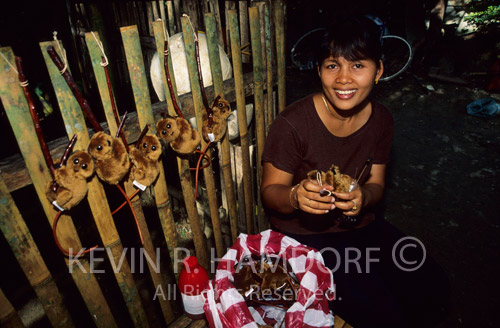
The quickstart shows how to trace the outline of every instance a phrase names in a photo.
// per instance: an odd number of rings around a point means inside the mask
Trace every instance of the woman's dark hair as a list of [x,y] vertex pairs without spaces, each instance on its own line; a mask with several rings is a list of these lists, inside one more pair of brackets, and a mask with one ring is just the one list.
[[370,19],[364,16],[359,17],[339,17],[334,19],[332,23],[326,31],[316,52],[315,58],[315,62],[318,67],[328,57],[333,56],[334,58],[343,57],[350,61],[363,60],[369,59],[374,61],[378,67],[382,56],[381,41],[381,29]]

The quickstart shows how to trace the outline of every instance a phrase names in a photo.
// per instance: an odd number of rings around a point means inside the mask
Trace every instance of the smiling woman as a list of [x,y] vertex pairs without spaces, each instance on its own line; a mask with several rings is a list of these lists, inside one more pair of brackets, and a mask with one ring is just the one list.
[[[327,32],[317,51],[316,66],[321,85],[321,92],[310,95],[288,106],[276,119],[271,127],[262,157],[263,169],[261,195],[273,228],[307,245],[322,251],[325,263],[334,273],[337,300],[331,304],[332,310],[355,327],[409,327],[413,325],[431,327],[440,314],[441,306],[447,296],[447,279],[434,261],[425,256],[425,252],[414,252],[412,260],[422,266],[410,272],[396,267],[392,253],[405,235],[375,214],[385,188],[386,165],[389,161],[393,135],[393,118],[389,110],[369,97],[383,70],[379,29],[369,18],[349,18],[334,19],[334,24]],[[337,185],[336,178],[327,180],[332,184],[321,183],[310,173],[320,171],[346,175],[357,180],[359,187],[346,192]],[[430,287],[424,281],[435,282],[432,300],[426,299],[420,291]],[[353,271],[349,264],[354,262],[357,270]],[[349,255],[351,251],[356,252],[355,258]]]

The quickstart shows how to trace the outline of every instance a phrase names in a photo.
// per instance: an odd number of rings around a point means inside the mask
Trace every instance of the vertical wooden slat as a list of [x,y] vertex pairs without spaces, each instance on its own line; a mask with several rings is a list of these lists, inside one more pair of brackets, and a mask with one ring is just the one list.
[[222,30],[221,17],[219,5],[219,1],[217,0],[209,0],[212,10],[211,12],[215,15],[217,32],[217,37],[219,45],[224,49],[225,45],[224,44],[224,40]]
[[[111,135],[116,135],[117,129],[116,123],[112,108],[110,94],[108,88],[104,70],[101,64],[101,59],[102,53],[98,45],[96,40],[91,33],[85,33],[86,40],[89,53],[101,98],[102,104],[106,114],[106,118]],[[152,257],[155,252],[151,237],[143,211],[141,204],[140,197],[134,197],[131,201],[139,223],[139,227],[142,233],[145,251]],[[174,317],[170,303],[165,297],[159,297],[158,299],[164,317],[167,323],[173,322]],[[164,291],[167,287],[160,273],[153,268],[151,263],[147,261],[150,274],[156,290],[161,285]],[[124,182],[126,193],[129,195],[135,191],[131,181]],[[98,33],[94,33],[97,39],[99,39]]]
[[[236,200],[231,169],[231,160],[229,139],[229,135],[227,132],[221,141],[222,164],[221,167],[223,173],[225,189],[227,199],[232,241],[233,243],[236,239],[238,234],[237,223],[238,214],[237,216]],[[223,83],[221,63],[220,61],[216,30],[216,16],[212,13],[207,13],[205,16],[205,22],[209,55],[211,66],[211,70],[214,89],[214,94],[224,96],[223,89]]]
[[[251,42],[253,65],[254,89],[255,116],[256,120],[257,148],[257,157],[256,161],[257,171],[257,190],[260,190],[260,182],[262,175],[261,157],[264,148],[265,138],[264,102],[264,89],[265,73],[263,65],[259,10],[258,6],[249,8],[250,26]],[[258,225],[259,231],[265,230],[268,226],[260,199],[260,197],[257,198],[258,218]]]
[[286,107],[286,58],[285,53],[286,49],[285,38],[284,23],[285,25],[284,19],[285,5],[283,0],[279,0],[273,5],[275,6],[274,17],[276,33],[276,55],[279,60],[277,60],[278,74],[278,108],[280,112]]
[[168,21],[167,20],[167,18],[165,10],[165,2],[164,0],[160,0],[159,2],[160,14],[160,19],[164,22]]
[[174,17],[176,25],[176,31],[177,33],[180,32],[181,27],[180,18],[182,14],[181,9],[181,1],[179,0],[174,0]]
[[236,2],[234,1],[225,1],[224,13],[225,17],[225,23],[226,21],[225,27],[226,43],[226,47],[225,49],[228,54],[231,50],[230,28],[229,25],[228,11],[231,9],[235,9],[236,7]]
[[234,76],[235,86],[236,102],[238,110],[238,123],[240,138],[242,153],[243,179],[244,195],[245,201],[244,203],[246,216],[247,230],[247,234],[253,234],[253,215],[254,211],[253,196],[251,180],[249,141],[247,130],[247,122],[245,106],[245,101],[243,85],[243,76],[238,25],[238,21],[236,9],[232,9],[228,11],[230,31],[231,47],[232,60]]
[[0,178],[0,227],[20,266],[31,284],[34,288],[47,316],[54,327],[75,327],[67,309],[63,302],[63,297],[60,293],[46,265],[41,256],[37,246],[8,190],[3,180]]
[[[196,231],[196,237],[194,237],[199,239],[195,245],[202,248],[205,244],[204,233],[200,233],[201,229],[200,220],[194,195],[188,157],[186,156],[177,156],[177,161],[180,181],[189,222],[193,232]],[[173,117],[177,116],[173,103],[175,100],[180,105],[177,94],[175,78],[172,73],[171,82],[174,92],[175,99],[172,99],[168,88],[165,71],[162,68],[162,77],[166,98],[168,113]],[[162,22],[154,22],[155,39],[160,63],[164,63],[164,44],[165,36]],[[169,72],[173,72],[171,56],[167,58],[169,68]],[[202,251],[202,260],[206,253]],[[208,265],[208,260],[206,259],[206,265]]]
[[[141,130],[149,123],[149,130],[152,134],[156,134],[156,127],[152,109],[142,54],[140,44],[138,31],[136,26],[129,26],[120,28],[130,77]],[[154,186],[156,204],[159,216],[169,249],[171,259],[174,259],[174,253],[178,243],[177,234],[173,215],[171,209],[167,186],[165,178],[165,173],[163,165],[159,165],[160,171],[159,176]],[[174,272],[178,269],[174,267]]]
[[167,4],[168,30],[170,35],[172,35],[176,33],[174,11],[173,1],[171,0],[169,0],[166,2]]
[[273,49],[271,41],[271,36],[270,7],[270,2],[266,4],[264,12],[265,26],[265,33],[266,65],[266,73],[267,105],[267,109],[266,136],[268,132],[270,127],[270,126],[274,119],[274,110],[275,108],[273,100],[273,75],[272,71],[273,67],[273,60],[272,51]]
[[242,57],[242,63],[250,63],[250,56],[247,54],[250,50],[249,45],[250,41],[249,36],[249,27],[248,8],[247,1],[239,1],[238,6],[239,12],[240,34],[241,46],[244,47]]
[[[49,72],[59,105],[62,110],[62,114],[68,138],[77,133],[78,139],[73,150],[86,150],[90,139],[82,112],[75,98],[55,65],[47,53],[46,48],[51,45],[58,49],[56,42],[42,42],[40,45],[47,68]],[[88,183],[89,192],[87,196],[94,219],[100,235],[105,247],[110,250],[110,262],[119,263],[122,259],[122,255],[124,251],[106,199],[106,195],[103,188],[96,175]],[[136,327],[149,327],[144,310],[142,306],[140,298],[127,261],[123,259],[123,263],[120,270],[115,270],[115,276],[127,306],[130,316]]]
[[[190,25],[188,17],[181,17],[181,22],[189,75],[197,124],[200,132],[203,124],[202,119],[202,112],[204,109],[198,74],[197,63],[194,46],[194,32]],[[211,164],[203,170],[204,179],[207,190],[207,195],[209,203],[210,212],[213,228],[214,226],[214,236],[216,247],[218,257],[222,257],[225,253],[223,248],[222,235],[220,229],[220,224],[217,199],[217,192],[215,186],[215,180],[213,174],[212,164]],[[202,137],[201,144],[202,149],[206,149],[206,142]],[[207,148],[207,155],[212,159],[211,149]]]
[[25,327],[21,319],[16,311],[10,302],[7,298],[2,289],[0,289],[0,326],[7,328],[21,328]]
[[[45,191],[46,185],[51,179],[50,172],[45,161],[34,129],[27,102],[19,83],[17,73],[7,65],[4,61],[0,61],[0,97],[18,144],[35,189],[48,221],[51,227],[55,216],[56,212],[46,196]],[[115,321],[94,275],[90,270],[89,262],[84,259],[79,260],[83,269],[72,269],[74,265],[69,260],[65,259],[73,279],[94,321],[98,327],[116,327]],[[71,248],[78,250],[83,248],[70,216],[64,214],[59,221],[58,228],[59,241],[65,249]],[[14,63],[14,55],[9,47],[0,49],[9,62]]]

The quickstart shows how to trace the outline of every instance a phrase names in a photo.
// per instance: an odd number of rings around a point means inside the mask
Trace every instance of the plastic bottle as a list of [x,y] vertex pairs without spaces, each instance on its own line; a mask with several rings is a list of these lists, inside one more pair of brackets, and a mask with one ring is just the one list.
[[204,299],[201,293],[208,285],[209,277],[205,269],[199,265],[196,257],[192,256],[189,256],[183,260],[184,266],[179,277],[179,286],[185,311],[187,316],[195,320],[204,318],[204,312],[203,307],[204,303]]

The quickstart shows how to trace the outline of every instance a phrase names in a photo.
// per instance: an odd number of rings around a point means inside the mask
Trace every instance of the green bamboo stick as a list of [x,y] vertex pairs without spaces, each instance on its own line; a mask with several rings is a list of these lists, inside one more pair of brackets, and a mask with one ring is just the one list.
[[[5,61],[0,61],[0,96],[32,181],[45,214],[51,227],[56,214],[56,212],[46,196],[45,189],[51,178],[50,172],[45,161],[34,129],[27,102],[19,83],[18,75]],[[116,323],[94,275],[90,270],[89,262],[84,259],[80,260],[83,269],[72,270],[73,264],[65,257],[66,264],[70,269],[71,275],[94,321],[98,327],[116,327]],[[70,215],[62,215],[58,225],[59,240],[62,246],[66,249],[72,248],[78,250],[83,248]],[[0,50],[10,63],[14,63],[14,55],[11,49],[7,47]]]
[[[188,156],[177,156],[178,170],[181,186],[189,222],[191,227],[192,227],[194,223],[195,227],[200,221],[195,199],[190,170]],[[168,112],[173,117],[177,116],[173,103],[175,101],[180,104],[177,94],[175,78],[173,75],[173,69],[171,56],[168,56],[167,60],[171,77],[171,82],[174,93],[174,98],[173,100],[168,87],[166,77],[166,73],[162,66],[162,76]],[[159,56],[160,63],[164,63],[164,55],[165,37],[163,23],[161,22],[154,22],[153,25],[156,45]],[[204,243],[205,243],[203,234],[199,237],[194,237],[202,240],[198,242],[199,247],[203,247]],[[197,226],[193,229],[197,231]],[[206,263],[208,264],[208,259]]]
[[[124,46],[129,74],[131,80],[138,117],[141,130],[149,123],[150,132],[156,134],[156,127],[152,109],[142,54],[137,27],[135,26],[129,26],[120,28]],[[178,244],[177,234],[173,215],[171,209],[167,186],[165,178],[165,173],[163,165],[160,165],[160,173],[154,187],[157,209],[164,232],[171,257],[173,260],[175,249]],[[174,267],[174,273],[178,269]]]
[[275,5],[275,13],[274,17],[275,21],[276,37],[277,60],[278,72],[278,106],[280,113],[286,106],[286,59],[285,52],[286,46],[285,42],[284,19],[285,5],[283,0],[279,0]]
[[[250,29],[253,66],[253,72],[255,89],[254,90],[255,115],[256,119],[257,149],[257,158],[256,162],[258,179],[257,180],[257,189],[260,190],[260,182],[262,175],[261,157],[264,148],[265,138],[264,101],[264,74],[262,54],[259,9],[256,7],[249,7]],[[257,214],[258,214],[258,225],[259,231],[263,231],[267,227],[267,223],[265,219],[263,209],[260,205],[260,197],[258,197],[259,203]]]
[[267,112],[266,133],[266,137],[272,123],[274,119],[275,106],[273,100],[273,64],[271,37],[270,7],[270,1],[266,3],[264,11],[265,29],[265,37],[266,59],[266,67],[267,103]]
[[0,228],[4,236],[12,250],[21,268],[31,284],[34,288],[47,316],[54,327],[75,327],[67,309],[63,302],[63,297],[60,293],[44,261],[41,256],[38,248],[15,203],[8,191],[4,181],[0,178]]
[[234,76],[236,99],[236,103],[238,110],[238,123],[242,153],[243,175],[244,198],[247,232],[249,234],[253,234],[254,230],[253,216],[254,212],[253,195],[251,179],[249,144],[247,129],[247,123],[245,105],[245,99],[243,87],[243,76],[241,56],[240,45],[238,21],[236,8],[228,11],[231,45],[231,50]]
[[[88,183],[88,193],[87,198],[98,230],[105,247],[110,251],[110,260],[114,263],[119,263],[123,260],[120,270],[115,270],[115,276],[127,306],[130,315],[133,322],[136,327],[149,327],[135,283],[132,276],[128,262],[122,256],[124,251],[106,199],[106,195],[103,188],[96,175]],[[49,56],[46,50],[48,46],[52,45],[55,49],[59,49],[57,43],[52,41],[39,43],[54,88],[65,126],[68,138],[77,133],[78,139],[73,150],[86,150],[90,139],[82,112],[76,100],[58,69]]]
[[[227,200],[232,241],[234,243],[238,235],[237,220],[238,218],[235,193],[231,169],[231,160],[229,139],[229,135],[227,132],[221,141],[222,165],[221,167],[223,172],[224,181]],[[205,16],[205,24],[207,31],[207,38],[213,85],[214,87],[214,94],[224,96],[223,87],[222,69],[219,54],[217,35],[216,16],[212,13],[207,13]]]
[[[183,16],[181,19],[181,24],[189,74],[197,125],[200,132],[203,124],[202,117],[202,113],[205,109],[203,103],[200,84],[199,81],[196,56],[195,55],[194,32],[189,21],[188,17]],[[212,164],[211,164],[203,170],[205,185],[207,189],[207,193],[214,234],[216,249],[218,256],[222,257],[225,252],[223,248],[222,237],[220,230],[220,225],[218,207]],[[207,149],[206,153],[212,159],[211,149],[206,147],[207,144],[202,137],[201,144],[201,149]]]
[[[114,114],[112,108],[110,95],[105,75],[104,69],[101,65],[102,52],[97,43],[98,37],[97,33],[94,33],[95,37],[90,33],[86,33],[86,41],[90,56],[103,106],[106,114],[106,118],[110,131],[110,135],[116,135],[117,129]],[[145,251],[151,256],[155,254],[155,250],[143,211],[141,204],[140,197],[134,197],[131,201],[139,223],[139,227],[143,237]],[[165,320],[167,324],[173,321],[174,317],[170,302],[164,297],[159,297],[158,300]],[[167,286],[160,272],[154,269],[149,261],[147,261],[150,273],[155,289],[162,286],[166,288]],[[124,183],[126,192],[130,196],[135,190],[130,180]]]

